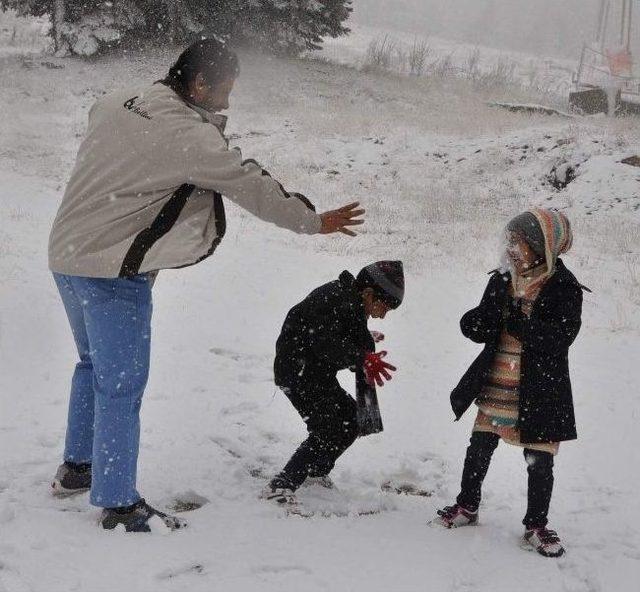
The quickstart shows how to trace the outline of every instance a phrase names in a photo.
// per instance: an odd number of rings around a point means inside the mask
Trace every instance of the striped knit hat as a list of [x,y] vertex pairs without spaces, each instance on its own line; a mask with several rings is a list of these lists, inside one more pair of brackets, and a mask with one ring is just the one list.
[[554,209],[534,208],[515,217],[508,224],[506,230],[521,233],[534,252],[540,256],[544,255],[549,272],[553,272],[558,256],[569,251],[573,241],[573,235],[569,221],[564,214]]

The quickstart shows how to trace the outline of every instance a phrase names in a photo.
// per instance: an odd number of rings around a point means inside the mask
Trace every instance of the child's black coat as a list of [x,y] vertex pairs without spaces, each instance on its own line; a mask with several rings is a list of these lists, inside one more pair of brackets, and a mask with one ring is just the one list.
[[375,345],[367,327],[367,320],[361,294],[357,289],[354,277],[345,270],[339,278],[316,289],[289,311],[276,344],[276,357],[274,367],[275,381],[278,386],[292,388],[313,383],[319,386],[330,377],[334,377],[339,370],[362,366],[366,352],[375,350]]
[[523,443],[556,442],[577,438],[568,361],[568,349],[578,334],[581,324],[582,286],[558,258],[556,270],[544,286],[534,304],[530,319],[520,312],[505,318],[504,311],[507,303],[510,274],[495,272],[490,279],[479,306],[466,313],[460,321],[462,333],[474,342],[486,344],[484,349],[472,364],[451,394],[451,405],[458,420],[480,393],[495,356],[501,331],[506,322],[508,331],[522,342],[520,395],[518,425]]

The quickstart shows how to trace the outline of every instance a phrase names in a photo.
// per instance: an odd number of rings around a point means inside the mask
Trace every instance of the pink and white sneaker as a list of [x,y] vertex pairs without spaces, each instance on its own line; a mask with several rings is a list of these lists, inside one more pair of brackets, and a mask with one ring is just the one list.
[[526,529],[525,533],[522,540],[522,547],[528,550],[534,550],[545,557],[560,557],[565,553],[565,549],[563,548],[559,537],[555,531],[549,530],[545,527]]
[[431,523],[442,526],[446,528],[454,528],[472,525],[476,525],[478,518],[478,512],[473,512],[455,503],[453,506],[447,506],[440,510],[437,510],[437,516]]

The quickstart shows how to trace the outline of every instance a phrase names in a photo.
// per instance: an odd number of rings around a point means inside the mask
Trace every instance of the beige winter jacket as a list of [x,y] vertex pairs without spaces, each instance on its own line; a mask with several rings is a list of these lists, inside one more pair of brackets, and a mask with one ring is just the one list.
[[91,109],[86,136],[80,147],[74,169],[52,228],[49,244],[49,267],[54,272],[87,277],[121,277],[167,268],[174,268],[194,264],[211,254],[224,235],[225,221],[222,195],[263,220],[298,233],[319,233],[322,221],[302,195],[289,194],[254,161],[243,161],[239,149],[229,149],[223,134],[224,118],[189,106],[170,87],[157,83],[140,89],[117,92],[97,101]]

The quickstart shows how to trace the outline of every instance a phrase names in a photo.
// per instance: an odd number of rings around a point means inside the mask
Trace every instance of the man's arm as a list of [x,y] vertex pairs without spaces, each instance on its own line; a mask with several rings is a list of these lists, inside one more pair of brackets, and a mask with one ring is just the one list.
[[333,211],[316,214],[310,201],[300,194],[289,194],[280,183],[276,180],[254,160],[243,160],[239,149],[228,149],[226,142],[220,133],[208,125],[198,125],[190,130],[180,143],[183,147],[182,153],[186,173],[185,182],[220,193],[244,209],[263,220],[295,232],[308,234],[340,232],[353,235],[347,227],[361,224],[363,220],[354,219],[362,215],[365,211],[356,209],[358,204],[353,204]]

